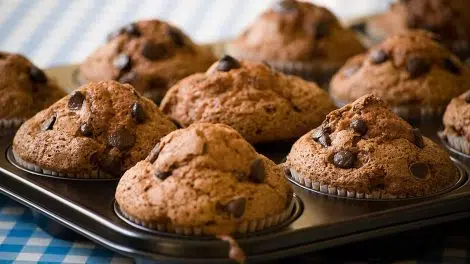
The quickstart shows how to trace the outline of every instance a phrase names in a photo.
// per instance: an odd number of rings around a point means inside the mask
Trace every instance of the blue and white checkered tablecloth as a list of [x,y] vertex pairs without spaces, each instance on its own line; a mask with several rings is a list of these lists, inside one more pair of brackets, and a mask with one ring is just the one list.
[[[23,53],[41,67],[46,67],[80,62],[94,49],[103,42],[107,33],[121,25],[139,19],[155,17],[169,21],[180,27],[197,42],[206,43],[234,37],[264,9],[274,1],[271,0],[120,0],[0,0],[0,50]],[[130,259],[116,254],[89,241],[66,241],[52,237],[36,226],[29,210],[0,194],[0,263],[131,263]],[[386,263],[470,263],[467,257],[470,246],[469,233],[461,234],[458,228],[439,238],[439,243],[426,246],[425,250],[408,257],[389,256],[362,260],[363,262]],[[370,14],[386,9],[390,0],[316,0],[317,3],[327,6],[343,19]],[[341,263],[345,262],[341,255],[349,249],[341,248],[332,252],[328,251],[326,259],[311,258],[307,256],[298,258],[295,263],[313,263],[313,259],[325,263]],[[440,233],[443,229],[439,227],[430,232]],[[391,250],[402,250],[396,245],[391,245]],[[399,259],[411,259],[411,261],[399,261]],[[287,260],[282,263],[289,263],[294,260]],[[466,224],[461,221],[460,225]]]

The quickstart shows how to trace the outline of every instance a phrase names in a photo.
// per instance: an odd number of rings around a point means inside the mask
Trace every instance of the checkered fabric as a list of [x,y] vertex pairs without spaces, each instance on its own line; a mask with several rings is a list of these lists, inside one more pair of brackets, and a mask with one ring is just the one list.
[[0,263],[111,263],[115,264],[126,263],[133,263],[130,259],[119,255],[93,243],[88,241],[78,241],[72,242],[54,238],[35,225],[31,211],[17,203],[3,196],[0,196]]

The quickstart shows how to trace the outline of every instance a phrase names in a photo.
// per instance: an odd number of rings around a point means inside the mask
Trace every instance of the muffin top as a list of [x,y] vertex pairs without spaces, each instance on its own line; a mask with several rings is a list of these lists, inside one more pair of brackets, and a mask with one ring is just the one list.
[[418,28],[427,30],[435,33],[439,36],[442,43],[464,60],[470,56],[470,1],[466,0],[403,0],[391,5],[390,11],[382,18],[380,24],[388,34],[395,34],[405,30]]
[[260,154],[233,129],[223,124],[200,123],[173,132],[162,139],[154,148],[147,158],[128,170],[121,179],[116,189],[116,200],[125,213],[144,222],[166,224],[170,223],[175,226],[191,227],[204,226],[204,233],[217,234],[232,233],[236,224],[248,220],[263,219],[271,215],[278,214],[284,211],[292,199],[292,190],[284,176],[282,169]]
[[195,44],[180,30],[170,24],[157,20],[143,20],[128,25],[109,35],[108,42],[93,52],[83,63],[80,67],[81,76],[88,81],[117,80],[122,83],[131,83],[140,93],[158,103],[169,87],[182,78],[193,73],[205,71],[216,59],[209,49]]
[[406,196],[417,196],[429,194],[450,186],[457,181],[457,170],[453,165],[447,153],[431,140],[422,136],[419,130],[413,128],[390,110],[384,101],[372,95],[366,95],[354,102],[330,113],[320,127],[305,135],[294,144],[287,158],[286,166],[294,170],[307,179],[336,187],[363,193],[379,192],[383,194]]
[[149,100],[140,96],[131,85],[123,84],[113,81],[104,81],[85,85],[60,100],[47,109],[41,111],[22,125],[15,136],[13,144],[13,149],[23,160],[35,164],[44,169],[66,173],[89,173],[93,170],[98,169],[117,176],[146,157],[152,148],[163,136],[176,129],[175,125],[165,116],[160,112],[155,104]]
[[284,0],[276,3],[268,10],[261,15],[257,20],[244,30],[242,34],[229,45],[229,52],[235,56],[250,59],[285,61],[306,61],[319,60],[333,62],[344,62],[347,58],[364,50],[363,46],[356,37],[355,33],[348,29],[343,28],[337,18],[327,9],[310,3],[290,0]]
[[372,93],[380,97],[392,106],[403,105],[418,105],[445,106],[452,98],[465,91],[470,87],[470,70],[462,64],[460,60],[437,42],[433,40],[433,35],[424,31],[409,31],[388,38],[382,43],[372,48],[366,53],[358,55],[348,60],[344,66],[336,73],[330,84],[330,94],[336,100],[351,102],[366,94]]
[[320,124],[326,114],[334,108],[333,104],[326,93],[313,83],[305,81],[297,77],[283,74],[275,71],[265,64],[242,61],[238,61],[227,55],[210,67],[207,72],[192,75],[184,79],[170,89],[162,102],[160,109],[184,127],[197,122],[224,123],[234,128],[250,143],[255,143],[288,139],[298,137]]
[[444,114],[443,121],[445,126],[444,135],[450,135],[464,137],[468,141],[470,141],[470,89],[468,91],[453,99],[449,104]]
[[47,107],[67,94],[59,88],[53,80],[49,79],[43,71],[34,65],[22,55],[3,52],[0,52],[0,105],[3,105],[0,109],[0,119],[25,119],[30,117],[41,110]]

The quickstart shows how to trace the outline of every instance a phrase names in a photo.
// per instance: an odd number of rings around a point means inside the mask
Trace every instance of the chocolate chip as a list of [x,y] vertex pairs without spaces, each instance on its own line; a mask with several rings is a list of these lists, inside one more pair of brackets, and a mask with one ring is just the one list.
[[47,77],[45,73],[40,69],[32,65],[29,71],[29,75],[31,80],[36,83],[40,83],[42,84],[47,83]]
[[128,84],[132,84],[133,82],[137,77],[137,73],[132,71],[131,71],[122,75],[118,80],[121,83]]
[[470,103],[470,93],[467,93],[466,97],[465,95],[465,101],[466,103]]
[[171,176],[172,173],[167,171],[168,172],[161,171],[157,169],[157,170],[154,175],[156,177],[161,180],[164,180],[170,176]]
[[134,119],[137,123],[142,123],[144,122],[146,118],[146,114],[142,106],[138,103],[134,103],[131,107],[131,114]]
[[160,145],[160,143],[157,143],[152,150],[149,155],[148,158],[147,158],[150,163],[154,163],[157,159],[161,150]]
[[358,23],[352,24],[349,28],[357,32],[364,33],[366,33],[366,29],[367,25],[366,22],[360,22]]
[[52,130],[57,118],[55,114],[53,115],[49,118],[44,121],[41,127],[42,131],[51,130]]
[[183,46],[185,43],[185,39],[181,31],[173,27],[170,27],[168,31],[168,33],[173,42],[178,46]]
[[108,144],[121,150],[126,149],[131,147],[135,144],[136,138],[134,134],[131,131],[124,127],[120,127],[113,133],[108,137]]
[[359,70],[361,66],[356,64],[357,65],[353,65],[349,66],[342,71],[344,76],[349,77],[351,76]]
[[419,129],[417,128],[415,128],[411,131],[413,131],[414,144],[418,147],[420,148],[424,148],[425,146],[423,138],[421,133]]
[[119,175],[121,172],[122,163],[122,159],[119,156],[111,154],[106,154],[108,155],[103,155],[99,161],[98,162],[100,169],[113,175]]
[[123,27],[123,31],[128,34],[132,36],[139,37],[141,34],[136,24],[134,22]]
[[320,39],[328,35],[329,33],[329,27],[328,23],[324,21],[321,21],[315,25],[315,39]]
[[257,183],[261,183],[264,182],[265,176],[265,170],[263,161],[261,159],[257,158],[252,162],[250,170],[250,178],[253,182]]
[[161,43],[155,43],[150,41],[146,41],[142,48],[141,53],[143,56],[149,60],[153,61],[164,58],[167,56],[167,51],[165,46]]
[[74,91],[71,95],[68,102],[68,108],[71,110],[80,110],[85,99],[85,95],[79,91]]
[[452,73],[457,75],[461,73],[461,69],[459,67],[452,59],[448,58],[447,58],[443,60],[442,65],[445,69]]
[[226,210],[234,216],[232,217],[238,218],[242,217],[244,213],[245,210],[246,200],[245,198],[237,198],[239,199],[235,199],[229,202],[226,207]]
[[335,153],[333,157],[333,162],[335,166],[341,168],[345,169],[352,168],[357,158],[355,154],[349,151],[340,151],[336,153]]
[[113,61],[113,66],[117,69],[122,70],[126,70],[130,68],[131,64],[130,58],[128,55],[124,54],[119,54]]
[[420,163],[413,163],[409,168],[410,172],[416,177],[422,179],[424,179],[428,174],[428,168],[427,164],[419,162]]
[[453,43],[451,50],[463,61],[470,57],[470,46],[468,42],[464,40],[460,40],[462,41],[455,41],[457,42]]
[[406,69],[412,79],[416,78],[430,71],[431,67],[431,64],[425,59],[420,58],[416,57],[412,57],[407,60],[407,62]]
[[324,147],[326,148],[327,147],[331,145],[331,140],[328,134],[323,128],[318,128],[313,131],[312,136],[313,139]]
[[375,64],[380,64],[388,60],[389,56],[385,51],[381,50],[372,50],[370,54],[370,58],[372,63]]
[[272,7],[272,9],[276,12],[281,13],[288,12],[292,11],[296,9],[296,1],[292,0],[283,0],[276,2]]
[[80,127],[80,131],[83,136],[87,137],[91,137],[93,134],[91,126],[87,123],[83,123]]
[[230,69],[235,69],[240,68],[241,65],[240,64],[236,59],[228,55],[224,55],[219,61],[217,67],[215,68],[219,71],[226,72],[232,70]]
[[367,133],[368,129],[367,124],[361,119],[355,119],[351,121],[350,126],[355,132],[361,135],[365,135]]

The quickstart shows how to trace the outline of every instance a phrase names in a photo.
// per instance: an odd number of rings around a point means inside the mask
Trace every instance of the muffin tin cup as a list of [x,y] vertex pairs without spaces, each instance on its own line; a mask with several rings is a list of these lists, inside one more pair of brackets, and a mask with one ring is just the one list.
[[470,156],[470,142],[469,142],[463,137],[462,136],[446,135],[447,143],[449,146],[456,150],[460,152],[462,152],[463,155]]
[[[117,202],[115,200],[114,207],[115,213],[123,220],[136,227],[150,232],[155,231],[172,234],[188,236],[203,236],[214,235],[205,231],[205,226],[177,226],[170,223],[162,223],[148,222],[137,218],[130,215],[120,208]],[[262,231],[280,226],[288,221],[296,213],[294,213],[296,197],[294,197],[284,211],[280,213],[268,216],[262,219],[245,220],[239,223],[237,223],[234,234],[239,235],[244,235]]]
[[56,178],[62,179],[85,180],[113,180],[118,178],[110,174],[100,170],[92,170],[91,173],[67,173],[54,171],[42,168],[35,164],[28,162],[24,160],[10,147],[9,152],[8,159],[9,157],[11,163],[20,169],[26,171],[26,172],[35,174],[40,176]]
[[[424,120],[424,121],[428,120],[439,119],[440,120],[446,108],[446,105],[436,106],[428,106],[408,105],[396,106],[390,105],[391,110],[398,115],[403,118],[407,120]],[[343,100],[333,99],[335,105],[339,108],[351,103]]]
[[405,199],[425,198],[433,196],[447,192],[461,185],[466,179],[465,174],[458,165],[456,166],[458,170],[459,176],[457,181],[451,185],[447,186],[441,190],[433,193],[427,194],[423,194],[409,195],[405,194],[397,195],[384,192],[376,191],[370,193],[358,192],[353,190],[349,190],[345,188],[341,188],[326,184],[318,182],[312,181],[311,179],[304,177],[299,173],[295,170],[291,168],[289,169],[290,175],[289,180],[311,191],[324,195],[332,196],[340,198],[344,198],[362,200],[374,200],[381,201]]

